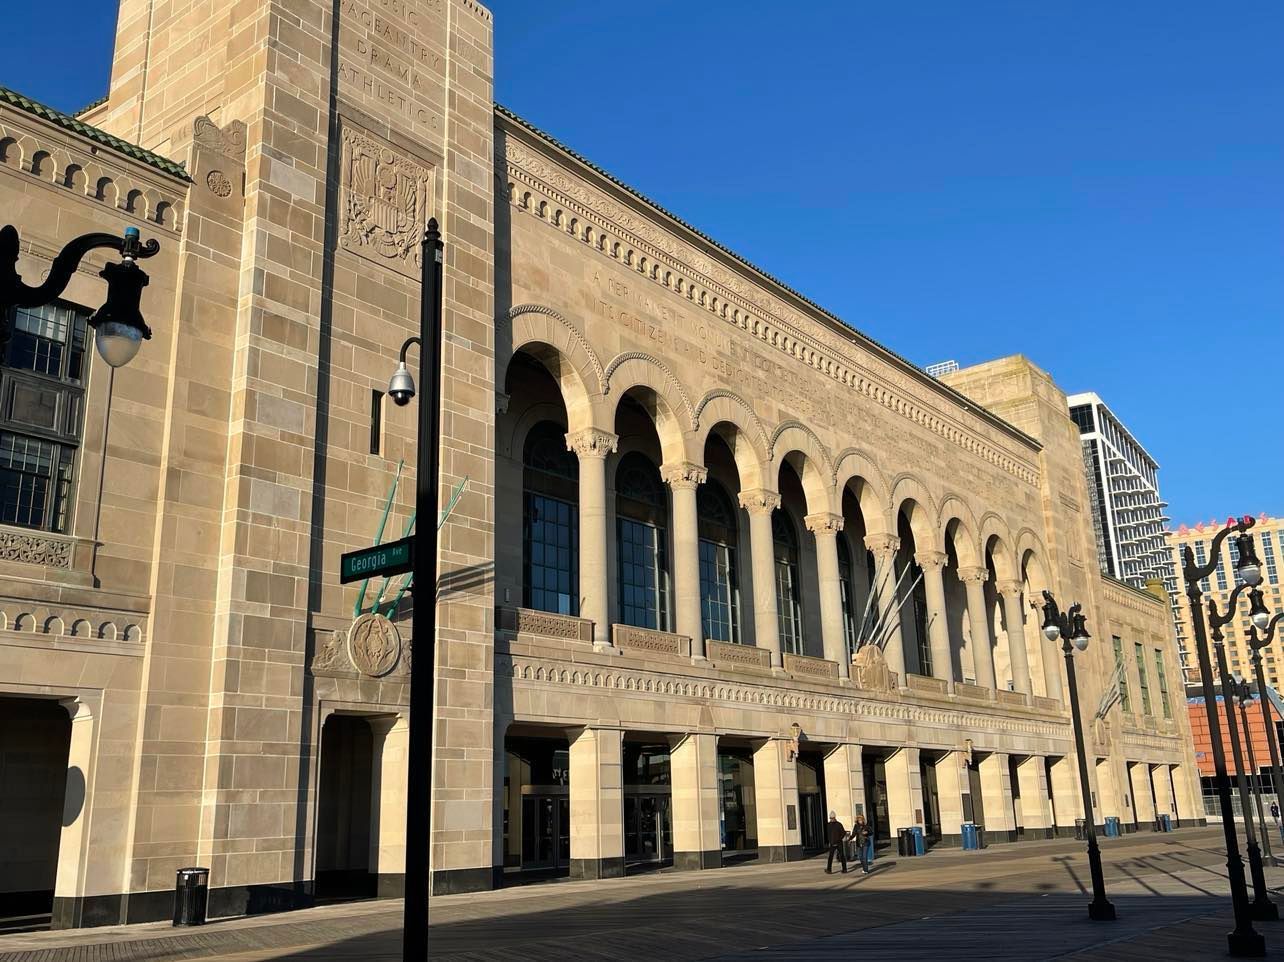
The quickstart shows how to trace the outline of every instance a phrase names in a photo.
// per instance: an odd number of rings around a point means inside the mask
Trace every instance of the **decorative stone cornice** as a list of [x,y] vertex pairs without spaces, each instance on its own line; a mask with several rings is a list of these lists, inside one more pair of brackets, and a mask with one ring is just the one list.
[[566,434],[566,441],[568,450],[572,451],[580,458],[598,458],[603,459],[618,449],[618,435],[596,428],[587,428],[578,432]]
[[975,583],[984,584],[989,578],[989,572],[987,568],[979,566],[959,567],[956,574],[962,583]]
[[703,466],[688,462],[678,462],[678,463],[663,465],[660,470],[662,479],[672,488],[682,490],[693,490],[708,479],[708,470]]
[[807,529],[817,535],[835,535],[844,529],[844,516],[830,512],[818,512],[804,516],[804,523]]
[[779,494],[765,489],[756,489],[747,491],[742,491],[739,495],[739,504],[751,515],[768,515],[781,504],[781,498]]
[[901,544],[899,537],[888,534],[870,534],[865,536],[864,541],[866,548],[874,554],[876,558],[882,559],[894,555],[899,551]]
[[915,552],[915,562],[926,572],[940,572],[946,564],[947,558],[946,553],[938,550],[922,550]]

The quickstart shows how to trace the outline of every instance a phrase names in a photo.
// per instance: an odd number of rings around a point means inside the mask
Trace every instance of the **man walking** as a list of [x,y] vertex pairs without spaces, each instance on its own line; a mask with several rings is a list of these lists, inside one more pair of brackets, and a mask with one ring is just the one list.
[[826,874],[831,874],[835,853],[838,853],[843,873],[847,873],[847,858],[845,848],[847,832],[844,826],[837,820],[835,812],[831,810],[827,827],[828,855]]

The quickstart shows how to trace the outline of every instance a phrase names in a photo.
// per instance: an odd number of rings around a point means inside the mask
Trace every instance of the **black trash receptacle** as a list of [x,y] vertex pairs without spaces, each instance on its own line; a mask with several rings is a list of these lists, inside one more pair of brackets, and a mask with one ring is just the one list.
[[1085,837],[1085,820],[1081,818],[1077,818],[1075,821],[1075,839],[1082,841]]
[[977,849],[985,849],[987,845],[985,837],[985,829],[983,824],[978,824],[976,827],[976,833]]
[[209,869],[200,867],[190,867],[177,870],[176,877],[173,926],[203,925],[206,921]]
[[911,857],[916,855],[916,842],[913,833],[911,829],[906,828],[898,830],[897,847],[898,855],[902,857]]

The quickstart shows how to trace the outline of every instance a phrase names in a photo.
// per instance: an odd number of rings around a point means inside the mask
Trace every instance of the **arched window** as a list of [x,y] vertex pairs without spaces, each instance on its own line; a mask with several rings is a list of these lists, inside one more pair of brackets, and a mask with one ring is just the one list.
[[853,579],[853,572],[850,549],[845,535],[840,532],[837,537],[838,570],[842,608],[843,630],[848,660],[855,654],[857,635],[857,617]]
[[667,516],[666,493],[658,469],[648,458],[637,452],[622,456],[616,473],[617,545],[620,611],[621,624],[669,631],[667,553]]
[[708,481],[700,486],[697,493],[702,630],[706,639],[739,643],[739,602],[736,552],[738,527],[736,510],[723,487],[715,481]]
[[542,422],[534,427],[527,436],[523,454],[523,605],[528,608],[570,615],[578,615],[578,463],[575,455],[566,448],[565,429],[551,422]]
[[772,521],[775,563],[775,585],[779,622],[779,632],[782,651],[798,654],[803,654],[801,595],[798,542],[794,526],[784,511],[778,508],[772,515]]

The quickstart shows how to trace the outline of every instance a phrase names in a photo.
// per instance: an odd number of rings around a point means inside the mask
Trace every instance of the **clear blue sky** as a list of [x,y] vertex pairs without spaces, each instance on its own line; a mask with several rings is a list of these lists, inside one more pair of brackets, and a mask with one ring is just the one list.
[[[1051,372],[1066,391],[1097,390],[1161,463],[1161,482],[1175,524],[1246,512],[1284,513],[1284,5],[1275,0],[1161,0],[1044,2],[983,0],[779,3],[654,0],[643,7],[586,0],[495,0],[497,99],[856,326],[920,364],[951,358],[966,364],[1020,351]],[[64,109],[73,109],[105,92],[115,5],[106,0],[65,0],[58,4],[11,4],[0,46],[0,82]],[[1237,444],[1214,456],[1211,449],[1232,435],[1256,437],[1253,459]],[[1254,423],[1230,423],[1240,411],[1256,412]]]

